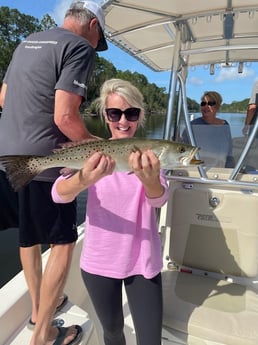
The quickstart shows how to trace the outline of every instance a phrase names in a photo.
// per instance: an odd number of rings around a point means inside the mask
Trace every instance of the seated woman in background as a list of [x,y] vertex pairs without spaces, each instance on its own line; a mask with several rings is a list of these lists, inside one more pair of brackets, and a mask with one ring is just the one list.
[[[193,134],[196,141],[196,145],[200,147],[200,156],[206,167],[216,166],[217,167],[234,167],[234,159],[232,155],[232,141],[231,130],[228,122],[223,119],[217,118],[217,113],[219,110],[222,103],[222,97],[218,92],[212,91],[206,91],[201,98],[200,109],[202,116],[191,121]],[[186,130],[183,131],[182,138],[184,142],[189,142],[189,139]]]

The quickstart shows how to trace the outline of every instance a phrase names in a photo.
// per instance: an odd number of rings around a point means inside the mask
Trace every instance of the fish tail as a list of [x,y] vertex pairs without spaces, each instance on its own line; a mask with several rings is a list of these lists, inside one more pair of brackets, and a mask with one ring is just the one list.
[[15,191],[19,190],[22,187],[28,184],[35,176],[41,172],[41,169],[34,164],[30,164],[32,156],[18,155],[14,155],[10,156],[0,156],[0,163],[4,168],[8,179],[11,185]]

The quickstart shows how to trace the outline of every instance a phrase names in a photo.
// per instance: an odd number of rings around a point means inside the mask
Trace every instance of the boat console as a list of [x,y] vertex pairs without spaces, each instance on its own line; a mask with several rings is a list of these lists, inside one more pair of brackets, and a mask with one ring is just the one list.
[[241,177],[242,182],[234,184],[224,183],[230,176],[230,169],[218,169],[214,168],[207,172],[211,180],[203,180],[197,179],[198,171],[174,171],[170,178],[170,201],[160,212],[161,237],[165,245],[164,250],[163,292],[164,302],[163,340],[165,344],[212,345],[254,345],[258,344],[258,230],[258,189],[253,180],[255,175],[247,174]]

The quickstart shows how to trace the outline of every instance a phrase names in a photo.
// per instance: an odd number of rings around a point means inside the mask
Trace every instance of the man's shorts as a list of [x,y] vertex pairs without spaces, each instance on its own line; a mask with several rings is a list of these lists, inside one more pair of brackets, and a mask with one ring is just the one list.
[[0,170],[0,230],[4,230],[10,228],[17,228],[19,220],[18,219],[18,196],[17,194],[10,185],[4,171]]
[[29,247],[38,244],[66,244],[75,242],[78,238],[76,222],[76,200],[70,203],[64,204],[53,203],[51,195],[52,182],[32,181],[31,183],[18,191],[19,209],[19,243],[20,247]]

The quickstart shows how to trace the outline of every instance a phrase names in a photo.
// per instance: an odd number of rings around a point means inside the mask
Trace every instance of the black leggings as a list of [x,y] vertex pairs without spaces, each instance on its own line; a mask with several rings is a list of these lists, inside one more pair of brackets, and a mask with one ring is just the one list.
[[151,279],[145,279],[143,276],[139,275],[123,279],[117,279],[104,277],[96,275],[90,274],[82,270],[82,277],[103,328],[105,345],[125,345],[126,343],[123,329],[124,327],[124,318],[122,306],[122,283],[124,282],[129,305],[135,329],[137,341],[137,345],[161,345],[162,315],[162,290],[161,273]]

